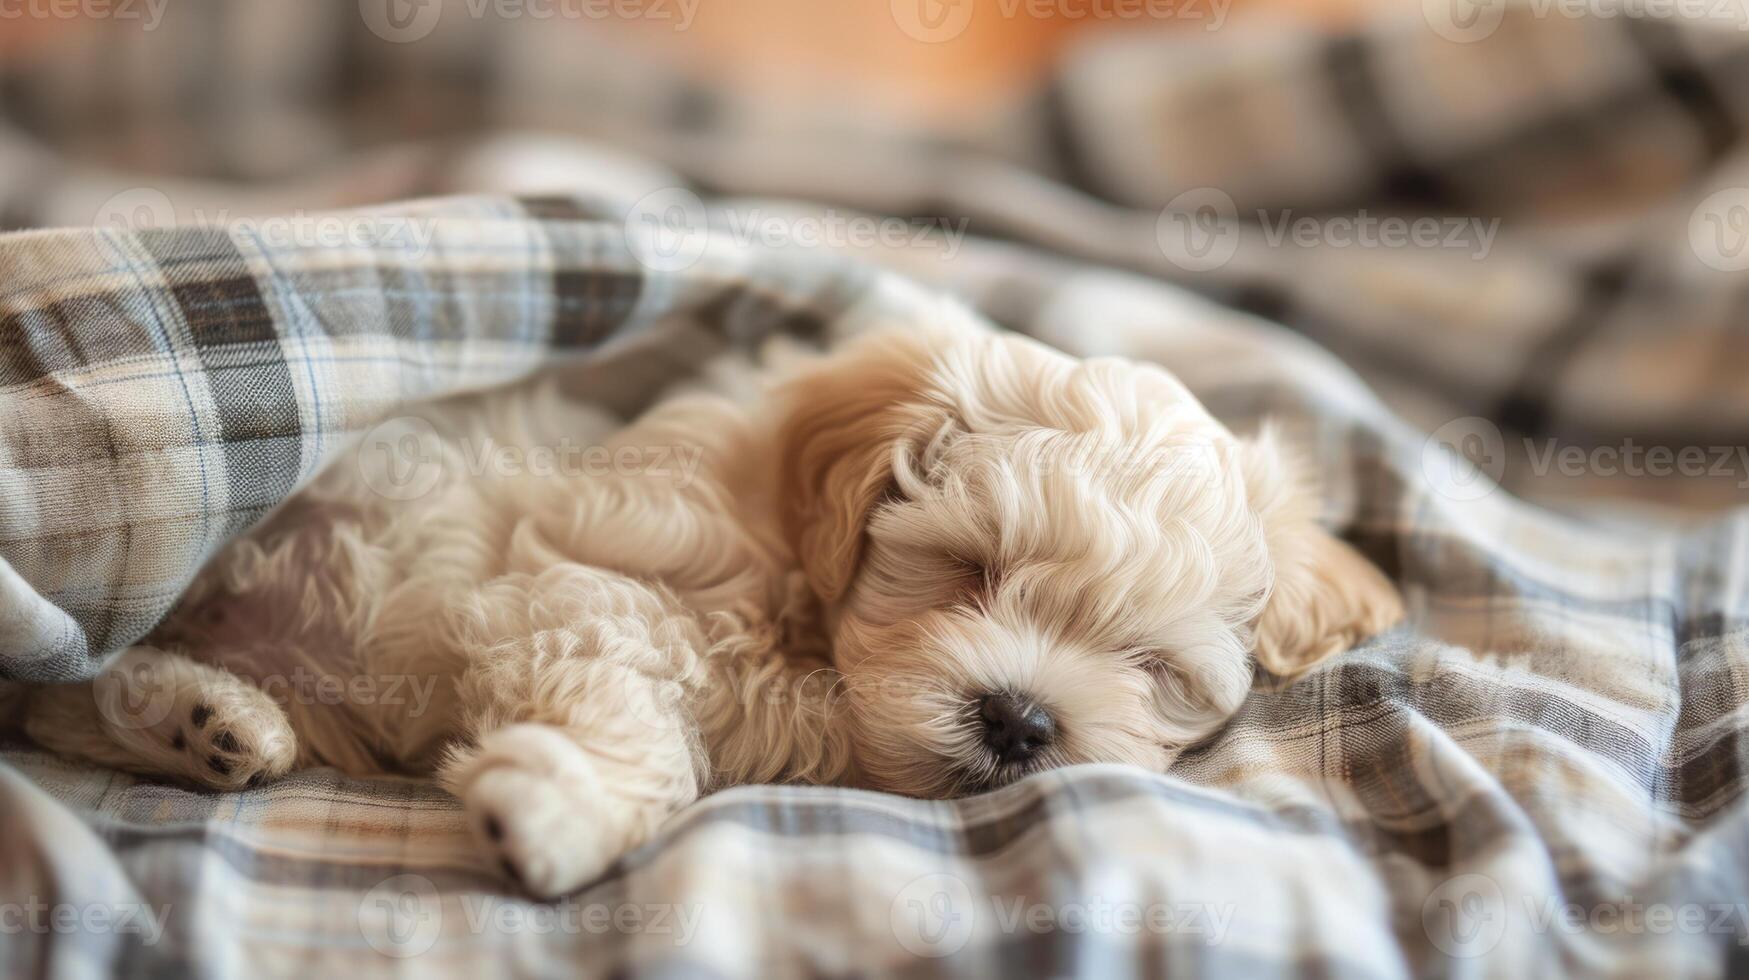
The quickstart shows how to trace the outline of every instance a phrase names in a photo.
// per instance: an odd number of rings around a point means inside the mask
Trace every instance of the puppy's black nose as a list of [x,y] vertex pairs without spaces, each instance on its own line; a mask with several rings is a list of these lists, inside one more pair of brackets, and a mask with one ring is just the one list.
[[1050,713],[1042,707],[1028,702],[1015,694],[1003,692],[984,696],[979,703],[979,717],[984,727],[983,740],[1003,763],[1025,762],[1050,744],[1056,737],[1056,725]]

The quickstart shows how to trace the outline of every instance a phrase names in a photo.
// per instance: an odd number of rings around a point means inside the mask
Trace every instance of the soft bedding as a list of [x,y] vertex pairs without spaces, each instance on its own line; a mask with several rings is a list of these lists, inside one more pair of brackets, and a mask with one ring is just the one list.
[[[824,788],[745,787],[707,798],[569,902],[542,905],[506,892],[471,849],[455,800],[414,779],[353,780],[321,769],[231,796],[196,793],[68,763],[12,739],[0,759],[0,967],[7,976],[555,973],[688,975],[1335,974],[1715,976],[1749,971],[1749,812],[1744,809],[1749,523],[1743,510],[1749,413],[1743,317],[1749,196],[1738,160],[1749,49],[1745,35],[1649,19],[1506,16],[1486,38],[1454,41],[1415,17],[1348,35],[1115,42],[1067,62],[1046,91],[972,133],[873,132],[828,117],[764,119],[698,85],[599,58],[534,58],[544,32],[504,29],[492,45],[392,44],[344,5],[277,32],[264,5],[179,6],[152,36],[117,33],[116,46],[198,57],[196,23],[229,25],[236,90],[199,111],[253,119],[248,146],[181,145],[182,162],[216,179],[172,182],[62,160],[89,140],[162,164],[162,139],[70,132],[5,68],[4,214],[24,231],[0,238],[0,678],[68,681],[149,632],[203,558],[323,467],[403,450],[377,427],[411,400],[551,373],[571,395],[629,415],[719,351],[783,334],[823,345],[875,323],[928,317],[949,292],[994,320],[1079,354],[1121,354],[1165,363],[1235,429],[1277,417],[1317,462],[1329,521],[1401,584],[1411,621],[1291,685],[1261,677],[1240,715],[1166,774],[1097,766],[1047,773],[983,797],[941,804]],[[114,58],[103,83],[139,102],[131,117],[169,126],[172,78],[121,79],[137,59]],[[870,242],[749,233],[771,216],[789,233],[898,219],[903,232]],[[346,136],[368,112],[405,120],[405,144],[353,146]],[[1438,235],[1396,244],[1355,244],[1388,216],[1434,222]],[[1649,471],[1651,448],[1698,449],[1709,470],[1690,480]],[[339,76],[368,63],[370,97],[340,107],[309,63]],[[562,117],[581,139],[503,135]],[[269,178],[325,161],[327,177],[292,188]],[[1625,496],[1668,502],[1681,489],[1679,515],[1620,507]],[[1585,462],[1571,471],[1534,465],[1572,447]],[[359,210],[306,210],[433,195]]]

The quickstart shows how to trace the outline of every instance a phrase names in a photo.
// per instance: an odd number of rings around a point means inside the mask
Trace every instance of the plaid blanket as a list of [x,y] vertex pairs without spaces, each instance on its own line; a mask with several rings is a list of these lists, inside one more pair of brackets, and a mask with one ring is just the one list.
[[[503,892],[469,845],[455,801],[423,783],[311,772],[237,795],[196,794],[70,764],[13,741],[0,768],[0,961],[8,975],[487,972],[695,975],[1142,973],[1714,976],[1749,971],[1749,813],[1742,805],[1749,521],[1739,509],[1673,521],[1573,504],[1601,493],[1736,504],[1748,479],[1741,272],[1749,266],[1749,194],[1738,158],[1749,36],[1651,17],[1573,18],[1527,7],[1485,8],[1481,21],[1400,20],[1348,34],[1113,41],[1066,63],[1047,90],[967,133],[888,132],[830,117],[765,118],[695,82],[630,71],[612,55],[543,57],[556,32],[492,24],[493,44],[451,43],[488,25],[446,18],[428,40],[398,44],[351,9],[180,5],[149,35],[117,22],[102,72],[49,63],[0,68],[4,213],[14,227],[76,226],[0,237],[0,677],[68,680],[150,630],[204,557],[326,465],[350,465],[359,436],[405,401],[557,371],[573,394],[627,415],[716,352],[781,333],[824,343],[874,322],[928,316],[942,288],[999,322],[1072,351],[1158,359],[1237,429],[1273,415],[1319,460],[1328,518],[1391,574],[1408,599],[1412,621],[1292,685],[1259,684],[1235,721],[1164,775],[1100,766],[1046,773],[987,796],[943,804],[824,789],[745,787],[704,800],[570,901],[541,906]],[[166,134],[211,180],[144,179],[76,160],[164,161]],[[590,140],[460,136],[463,130],[561,121]],[[133,100],[113,132],[75,131],[82,99]],[[163,66],[238,86],[189,110]],[[361,83],[365,96],[337,105],[311,64]],[[323,208],[451,190],[490,193],[346,211]],[[351,139],[404,119],[395,145]],[[246,118],[248,141],[212,136]],[[212,30],[245,50],[198,45]]]

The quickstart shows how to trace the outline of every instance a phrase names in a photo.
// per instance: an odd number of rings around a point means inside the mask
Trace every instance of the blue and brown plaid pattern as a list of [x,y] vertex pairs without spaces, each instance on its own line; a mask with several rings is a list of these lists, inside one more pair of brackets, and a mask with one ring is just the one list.
[[[173,109],[167,85],[129,85],[139,57],[106,58],[46,99],[23,67],[1,67],[0,212],[14,227],[77,226],[0,237],[0,674],[36,680],[71,679],[151,628],[202,560],[404,402],[553,372],[570,392],[625,416],[719,351],[781,333],[822,344],[873,323],[929,317],[941,289],[996,321],[1074,352],[1159,360],[1237,429],[1275,416],[1318,464],[1329,520],[1401,583],[1411,621],[1290,686],[1260,682],[1237,719],[1163,775],[1099,766],[1043,774],[997,793],[945,804],[818,788],[744,787],[707,798],[569,902],[541,906],[504,892],[468,842],[455,800],[421,782],[311,772],[237,795],[196,794],[74,765],[12,741],[0,781],[0,955],[6,975],[555,974],[694,976],[935,975],[1733,975],[1749,971],[1749,814],[1742,802],[1749,647],[1749,519],[1742,510],[1686,511],[1679,522],[1596,505],[1593,494],[1741,503],[1749,414],[1743,325],[1749,205],[1741,135],[1749,34],[1649,17],[1576,18],[1511,4],[1481,38],[1453,40],[1416,15],[1337,35],[1105,41],[983,128],[949,135],[882,131],[829,117],[761,118],[710,87],[626,67],[625,55],[539,57],[556,32],[497,25],[493,44],[388,44],[347,5],[309,9],[290,31],[241,30],[284,5],[172,4],[157,34],[116,33],[116,51],[165,53],[191,77],[238,77],[233,98]],[[949,256],[939,238],[836,250],[734,241],[749,213],[813,221],[828,207],[971,231]],[[165,182],[81,166],[60,149],[105,140],[121,151],[172,125],[209,181]],[[712,233],[692,262],[648,253],[637,201],[685,186],[702,193]],[[1692,450],[1719,473],[1680,481],[1598,472],[1596,450]],[[1399,247],[1351,247],[1331,232],[1427,218],[1439,236]],[[121,93],[139,104],[112,133],[77,132],[78,106]],[[558,154],[566,185],[538,189],[486,164]],[[167,200],[180,228],[99,222],[110,204]],[[313,241],[257,218],[290,210],[347,232],[339,243]],[[408,121],[405,146],[353,144],[365,113]],[[1589,471],[1552,483],[1529,464],[1573,449]],[[533,140],[488,131],[558,120],[582,136]],[[238,146],[207,125],[243,113],[261,138]],[[367,98],[335,105],[326,71],[364,82]],[[361,211],[325,211],[387,198],[477,192]],[[260,50],[198,45],[212,31]],[[294,187],[272,179],[291,171],[327,174]],[[1479,450],[1481,474],[1448,448]]]

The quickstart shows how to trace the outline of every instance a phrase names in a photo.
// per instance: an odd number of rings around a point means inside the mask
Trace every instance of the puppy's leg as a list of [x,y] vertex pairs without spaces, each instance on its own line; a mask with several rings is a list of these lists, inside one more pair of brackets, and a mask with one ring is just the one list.
[[824,659],[787,655],[769,638],[754,630],[717,640],[710,660],[711,680],[698,697],[694,710],[707,744],[712,767],[712,783],[717,786],[777,782],[835,786],[853,781],[848,709],[843,702],[842,676]]
[[283,711],[266,693],[227,671],[178,654],[136,646],[114,657],[91,682],[33,688],[26,697],[23,728],[28,737],[51,751],[147,776],[166,777],[212,789],[236,789],[289,772],[296,757],[296,739]]
[[696,622],[667,595],[621,575],[566,564],[534,576],[508,576],[482,589],[462,614],[460,632],[470,659],[459,689],[468,744],[454,750],[440,772],[445,784],[462,799],[477,837],[499,867],[531,892],[544,897],[570,892],[594,878],[623,853],[647,840],[669,814],[698,798],[706,761],[685,701],[701,675],[698,652],[703,642]]

